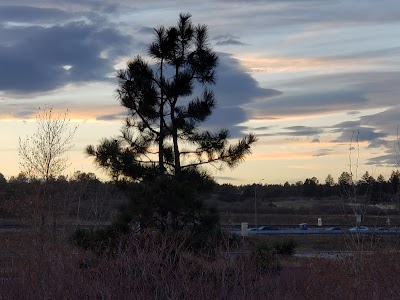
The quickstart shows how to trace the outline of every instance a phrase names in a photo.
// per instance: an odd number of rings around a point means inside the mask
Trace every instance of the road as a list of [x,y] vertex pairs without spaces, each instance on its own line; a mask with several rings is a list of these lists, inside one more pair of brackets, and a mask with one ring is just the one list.
[[[299,230],[301,229],[279,229],[275,230],[265,230],[249,231],[247,235],[289,235],[287,234],[294,235],[292,234],[299,235],[329,235],[352,234],[364,234],[385,235],[400,235],[400,230],[398,229],[376,230],[372,229],[364,231],[355,232],[351,232],[347,229],[339,230],[315,229]],[[232,230],[231,233],[239,235],[243,235],[240,230]]]

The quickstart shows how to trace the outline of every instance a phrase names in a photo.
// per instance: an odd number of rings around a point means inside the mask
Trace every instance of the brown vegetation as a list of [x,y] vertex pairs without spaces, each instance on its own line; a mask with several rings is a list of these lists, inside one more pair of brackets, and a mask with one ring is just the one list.
[[[182,235],[164,235],[151,231],[146,231],[140,234],[129,235],[114,252],[106,256],[98,257],[74,247],[63,237],[51,238],[38,232],[3,234],[1,256],[0,299],[203,299],[396,299],[400,291],[397,281],[400,268],[400,254],[395,252],[381,253],[363,253],[342,259],[330,260],[317,257],[310,259],[292,257],[281,260],[281,270],[264,268],[266,262],[257,260],[254,252],[241,252],[241,240],[223,240],[215,256],[211,258],[193,254],[183,247],[185,239]],[[272,256],[271,264],[277,263],[278,257]]]
[[[270,249],[259,247],[264,242],[271,244],[285,240],[289,236],[259,236],[246,238],[244,248],[241,239],[222,239],[214,255],[195,254],[186,248],[185,238],[180,235],[162,235],[154,231],[145,231],[139,234],[127,236],[114,251],[100,257],[76,247],[69,241],[70,231],[75,227],[63,226],[72,222],[98,224],[111,220],[117,205],[123,198],[113,185],[101,183],[92,178],[79,174],[72,180],[55,182],[56,192],[51,194],[58,200],[57,230],[51,226],[41,227],[35,217],[41,210],[37,182],[16,181],[11,184],[10,197],[6,197],[3,208],[26,220],[30,226],[18,231],[0,230],[0,299],[319,299],[395,299],[400,291],[396,280],[400,269],[399,240],[398,236],[306,235],[290,236],[298,245],[298,251],[313,253],[317,251],[357,251],[351,256],[331,260],[322,255],[310,258],[300,257],[283,257]],[[294,199],[274,198],[259,202],[259,224],[298,224],[302,222],[316,224],[318,217],[322,217],[325,224],[351,224],[354,220],[354,215],[339,214],[343,208],[339,199]],[[250,224],[254,219],[254,199],[249,197],[240,201],[228,203],[220,200],[210,199],[221,213],[222,223],[227,224],[229,219],[236,224],[247,220]],[[368,215],[364,220],[365,224],[378,225],[385,224],[387,214]],[[391,215],[392,224],[398,224],[398,216]],[[225,213],[228,206],[233,212]],[[51,224],[51,214],[48,218]]]

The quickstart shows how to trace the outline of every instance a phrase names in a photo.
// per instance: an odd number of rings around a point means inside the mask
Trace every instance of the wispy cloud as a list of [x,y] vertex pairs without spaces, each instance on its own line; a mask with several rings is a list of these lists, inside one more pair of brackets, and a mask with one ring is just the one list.
[[234,35],[228,34],[222,34],[224,35],[219,35],[215,36],[212,38],[215,42],[215,45],[219,46],[234,45],[246,45],[245,43],[241,42],[239,37]]
[[223,41],[219,41],[215,44],[218,46],[235,45],[247,45],[244,43],[239,41],[239,40],[232,39],[228,39]]
[[313,157],[318,157],[330,155],[332,153],[333,149],[320,149],[316,152],[318,153],[313,154]]
[[119,112],[121,113],[108,114],[104,115],[100,115],[96,117],[96,120],[101,121],[114,121],[119,120],[117,121],[122,121],[127,117],[127,113],[125,112]]

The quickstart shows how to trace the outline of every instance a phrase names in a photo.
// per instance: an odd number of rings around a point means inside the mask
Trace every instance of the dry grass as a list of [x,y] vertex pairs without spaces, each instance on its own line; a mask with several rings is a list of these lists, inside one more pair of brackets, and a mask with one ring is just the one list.
[[396,253],[374,252],[369,254],[362,253],[339,260],[326,260],[315,258],[310,265],[310,271],[308,291],[310,299],[316,299],[322,296],[320,299],[399,299],[400,292],[400,288],[398,275],[400,271],[400,253]]
[[[20,233],[17,239],[14,234],[2,235],[2,244],[7,246],[2,248],[1,257],[0,299],[190,299],[377,299],[397,299],[400,289],[397,283],[400,270],[400,254],[395,252],[363,254],[338,260],[290,258],[283,261],[281,271],[277,273],[265,271],[251,255],[243,255],[226,240],[222,243],[217,255],[212,258],[206,258],[186,251],[183,237],[177,235],[167,236],[150,231],[137,235],[131,235],[110,255],[99,258],[70,245],[64,237],[43,234],[39,232]],[[14,260],[5,259],[7,255]]]
[[394,251],[400,248],[400,237],[393,235],[354,235],[345,233],[347,234],[339,234],[315,235],[311,234],[301,235],[296,234],[294,235],[254,235],[249,238],[260,241],[266,240],[272,242],[282,240],[293,239],[298,245],[297,250],[304,251],[318,252],[319,251],[371,251]]
[[[295,278],[300,276],[299,266],[285,269],[279,276],[260,269],[258,264],[247,255],[239,255],[220,250],[217,256],[212,259],[194,255],[183,248],[185,244],[180,236],[165,236],[152,232],[129,236],[123,245],[106,257],[96,258],[63,242],[50,242],[51,238],[43,240],[43,244],[32,242],[27,235],[26,245],[30,244],[30,250],[19,256],[14,253],[15,262],[3,267],[0,285],[0,299],[168,299],[299,299],[296,295],[298,288]],[[230,250],[226,243],[224,250]],[[299,286],[304,290],[305,286]]]

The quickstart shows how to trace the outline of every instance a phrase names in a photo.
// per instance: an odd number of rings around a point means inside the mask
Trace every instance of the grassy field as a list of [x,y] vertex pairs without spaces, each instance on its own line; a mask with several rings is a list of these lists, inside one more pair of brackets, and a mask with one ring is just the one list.
[[[76,247],[69,241],[71,227],[63,227],[60,231],[42,230],[36,226],[28,229],[0,229],[0,299],[204,299],[294,299],[361,299],[366,300],[397,299],[400,292],[398,277],[400,273],[400,236],[350,235],[289,235],[275,236],[261,235],[221,240],[213,257],[200,255],[187,251],[178,237],[167,237],[152,231],[145,231],[138,235],[127,236],[127,242],[109,255],[100,257]],[[350,226],[354,225],[354,215],[330,213],[341,208],[336,200],[321,201],[313,199],[275,199],[272,206],[267,202],[262,202],[257,217],[259,225],[297,225],[303,222],[316,226],[318,218],[322,218],[323,224]],[[254,202],[250,199],[240,203],[214,203],[221,213],[222,224],[248,222],[250,226],[254,221]],[[297,252],[315,253],[315,257],[300,257],[277,254],[270,245],[286,243],[293,240]],[[387,214],[367,215],[363,222],[369,226],[385,225]],[[351,256],[333,260],[318,256],[318,252],[353,251]],[[393,224],[399,224],[398,216],[390,215]],[[18,224],[18,220],[1,220],[4,224],[11,223]]]
[[284,240],[291,239],[295,241],[297,245],[297,251],[311,251],[309,252],[328,251],[398,251],[400,248],[400,236],[388,236],[366,235],[358,235],[344,234],[342,235],[278,235],[280,236],[272,235],[260,235],[248,237],[253,240],[252,243],[256,243],[262,241],[272,242],[278,240]]

